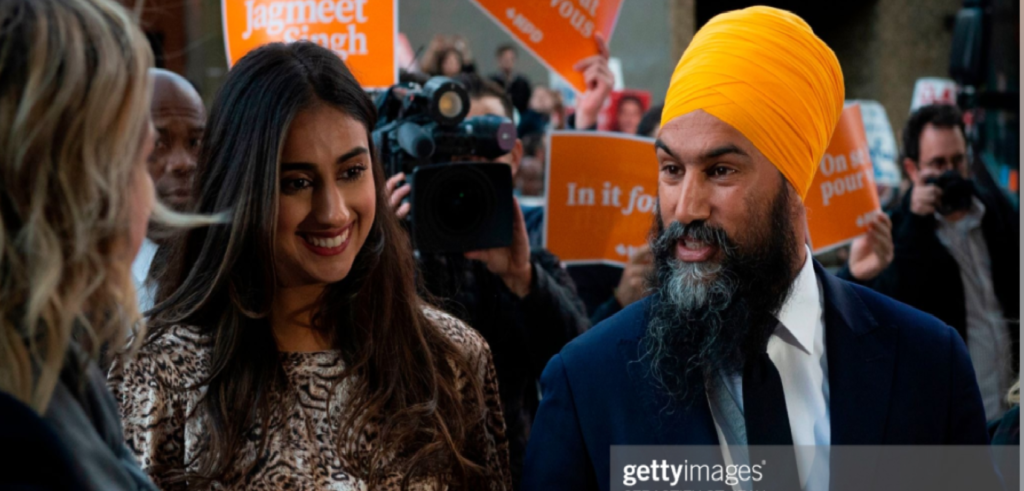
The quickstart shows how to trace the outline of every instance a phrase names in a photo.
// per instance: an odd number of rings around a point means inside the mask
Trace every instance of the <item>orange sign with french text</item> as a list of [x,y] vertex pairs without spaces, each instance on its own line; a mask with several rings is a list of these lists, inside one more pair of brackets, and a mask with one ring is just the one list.
[[598,47],[593,37],[599,32],[609,42],[621,7],[622,0],[533,0],[525,2],[521,0],[470,0],[551,70],[557,73],[578,91],[583,92],[586,88],[582,74],[573,70],[573,65],[586,57],[598,54]]
[[845,244],[865,232],[873,214],[881,209],[874,178],[873,169],[859,105],[853,104],[845,108],[837,125],[828,148],[820,163],[805,201],[812,245],[815,253],[823,252]]
[[233,65],[247,53],[265,44],[275,42],[292,42],[307,40],[316,43],[337,53],[362,86],[367,89],[378,89],[388,87],[398,82],[398,70],[396,52],[397,24],[397,0],[221,0],[225,45],[229,65]]
[[624,265],[633,251],[646,243],[656,208],[658,187],[658,163],[654,149],[654,140],[617,133],[565,131],[554,131],[549,134],[546,187],[545,236],[546,247],[567,264],[596,263]]

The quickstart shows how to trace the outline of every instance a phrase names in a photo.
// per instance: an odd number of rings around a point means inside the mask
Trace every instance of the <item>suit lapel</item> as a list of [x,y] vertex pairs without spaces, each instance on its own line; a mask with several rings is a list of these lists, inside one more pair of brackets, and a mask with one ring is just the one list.
[[648,320],[648,311],[645,307],[643,316],[637,316],[634,324],[629,331],[631,335],[621,339],[618,344],[618,354],[628,373],[632,386],[631,394],[622,397],[637,397],[643,409],[643,418],[647,424],[641,432],[640,438],[647,444],[674,445],[718,445],[718,438],[703,384],[691,388],[699,396],[695,402],[687,406],[674,401],[662,390],[657,387],[650,375],[650,364],[648,359],[641,359],[642,352],[641,339],[645,332]]
[[[831,445],[879,445],[885,442],[885,426],[890,400],[896,353],[896,331],[889,329],[881,328],[851,286],[845,282],[824,271],[820,264],[815,261],[815,272],[823,287],[831,422]],[[852,483],[872,477],[874,463],[858,461],[856,471],[842,468],[842,462],[832,452],[831,482],[842,485],[843,489],[858,489]]]

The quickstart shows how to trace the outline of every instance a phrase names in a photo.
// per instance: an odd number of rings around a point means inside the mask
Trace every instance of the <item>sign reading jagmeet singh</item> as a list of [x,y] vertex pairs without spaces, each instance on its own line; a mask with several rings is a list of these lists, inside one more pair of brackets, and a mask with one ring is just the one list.
[[222,0],[225,46],[229,63],[233,65],[249,52],[267,43],[284,42],[311,41],[333,51],[341,57],[363,87],[369,89],[385,88],[397,83],[398,73],[396,50],[397,26],[397,0]]

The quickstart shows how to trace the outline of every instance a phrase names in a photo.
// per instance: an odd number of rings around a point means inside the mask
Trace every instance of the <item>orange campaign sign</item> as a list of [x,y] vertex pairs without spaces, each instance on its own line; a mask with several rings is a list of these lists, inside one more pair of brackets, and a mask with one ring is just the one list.
[[657,201],[658,165],[654,150],[654,140],[620,133],[564,131],[549,132],[545,222],[545,246],[567,264],[594,263],[624,265],[633,251],[645,244],[652,225]]
[[396,53],[397,23],[397,0],[221,0],[225,46],[229,66],[233,65],[247,53],[267,43],[280,42],[312,41],[337,53],[365,89],[376,89],[388,87],[398,82],[398,69]]
[[552,71],[557,73],[580,93],[586,89],[582,74],[573,70],[573,65],[586,57],[598,54],[598,49],[593,37],[599,32],[606,40],[610,41],[623,0],[533,0],[525,2],[521,0],[470,0]]
[[872,215],[880,210],[880,204],[874,180],[874,173],[859,105],[853,103],[844,109],[825,154],[820,162],[812,184],[805,200],[809,228],[814,253],[824,252],[844,244],[865,233]]

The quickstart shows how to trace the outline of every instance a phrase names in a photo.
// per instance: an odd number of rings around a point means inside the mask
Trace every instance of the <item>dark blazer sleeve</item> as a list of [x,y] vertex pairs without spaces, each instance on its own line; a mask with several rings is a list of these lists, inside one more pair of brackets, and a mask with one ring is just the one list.
[[550,490],[571,491],[598,490],[593,469],[585,445],[572,392],[561,355],[555,355],[545,369],[541,381],[544,397],[540,404],[531,433],[525,459],[522,491],[545,491]]

